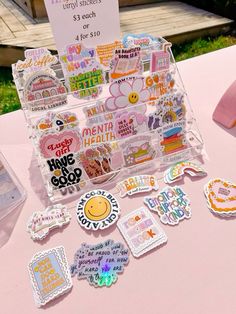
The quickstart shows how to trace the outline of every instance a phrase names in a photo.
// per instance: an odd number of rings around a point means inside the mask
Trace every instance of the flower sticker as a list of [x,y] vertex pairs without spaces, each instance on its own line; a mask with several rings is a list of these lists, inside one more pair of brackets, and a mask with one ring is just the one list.
[[[114,110],[125,108],[129,106],[135,106],[148,101],[150,97],[150,93],[149,90],[144,87],[144,82],[143,78],[136,78],[132,81],[124,81],[119,84],[119,83],[115,82],[111,84],[110,88],[110,92],[112,96],[107,99],[105,103],[106,108],[111,111]],[[137,111],[146,111],[146,106],[141,106],[141,109],[138,105]]]

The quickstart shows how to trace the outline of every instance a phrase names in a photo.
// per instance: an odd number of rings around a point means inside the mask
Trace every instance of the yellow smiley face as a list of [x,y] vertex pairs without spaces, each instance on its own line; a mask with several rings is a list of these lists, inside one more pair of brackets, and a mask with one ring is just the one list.
[[139,98],[139,97],[138,93],[134,92],[132,92],[131,94],[130,92],[128,99],[131,104],[136,104],[138,102]]
[[89,220],[95,221],[99,221],[104,219],[109,216],[109,215],[111,211],[111,205],[110,203],[105,197],[101,196],[95,196],[88,200],[88,201],[85,205],[84,212],[86,216]]

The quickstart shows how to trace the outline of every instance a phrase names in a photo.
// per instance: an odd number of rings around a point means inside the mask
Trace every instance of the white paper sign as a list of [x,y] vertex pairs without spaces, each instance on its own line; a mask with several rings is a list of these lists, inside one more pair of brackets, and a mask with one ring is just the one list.
[[94,47],[100,44],[105,44],[113,42],[120,38],[120,30],[119,9],[118,0],[44,0],[48,15],[51,24],[59,54],[61,54],[68,44],[79,42],[88,47]]

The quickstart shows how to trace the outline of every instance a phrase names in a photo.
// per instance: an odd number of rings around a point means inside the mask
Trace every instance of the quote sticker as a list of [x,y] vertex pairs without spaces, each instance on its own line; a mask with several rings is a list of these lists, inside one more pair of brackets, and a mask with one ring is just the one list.
[[89,245],[84,242],[75,254],[74,263],[71,267],[71,272],[72,276],[78,275],[77,276],[78,279],[87,279],[90,284],[96,287],[102,287],[104,286],[109,287],[117,281],[118,275],[124,271],[124,267],[128,264],[129,260],[129,256],[128,249],[124,248],[123,244],[115,242],[111,240],[108,240],[104,242],[94,245]]
[[112,225],[118,220],[120,212],[120,208],[118,202],[114,196],[110,192],[103,190],[93,190],[81,196],[77,205],[77,219],[80,225],[84,228],[88,230],[93,230],[95,231],[100,229],[102,230],[108,228]]
[[36,305],[39,307],[43,306],[49,302],[62,295],[70,291],[72,287],[72,282],[69,268],[65,253],[65,248],[61,246],[41,252],[34,255],[28,266],[28,269],[33,290],[33,293]]

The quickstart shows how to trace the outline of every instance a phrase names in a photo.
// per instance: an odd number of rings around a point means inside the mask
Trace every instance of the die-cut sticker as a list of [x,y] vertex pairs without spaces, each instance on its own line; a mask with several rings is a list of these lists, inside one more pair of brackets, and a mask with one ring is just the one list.
[[65,130],[65,131],[58,133],[49,133],[45,135],[42,136],[39,141],[39,148],[41,153],[44,158],[60,157],[67,154],[79,152],[82,143],[80,137],[77,132],[70,130]]
[[111,63],[110,77],[110,81],[116,80],[121,78],[124,77],[132,75],[141,75],[143,71],[143,70],[140,53],[141,49],[140,47],[136,47],[134,48],[130,48],[116,49],[113,57]]
[[110,192],[103,190],[93,190],[81,196],[77,205],[77,218],[80,225],[87,230],[91,230],[96,231],[100,229],[102,230],[108,228],[112,225],[118,220],[120,212],[120,208],[118,202],[114,196]]
[[60,60],[61,59],[64,70],[66,73],[66,79],[69,90],[74,93],[72,94],[78,98],[85,99],[96,98],[102,91],[102,87],[101,85],[105,83],[105,79],[103,70],[100,64],[96,61],[95,56],[95,50],[92,48],[86,48],[81,44],[70,44],[66,50],[66,54],[61,56]]
[[51,109],[60,106],[67,104],[67,98],[66,89],[61,81],[56,77],[44,71],[39,71],[29,76],[25,83],[24,92],[24,99],[28,106],[31,111],[39,111]]
[[170,54],[167,49],[171,47],[171,43],[167,42],[163,44],[163,50],[155,51],[152,52],[151,57],[151,65],[150,63],[151,72],[156,72],[161,71],[168,70],[170,66]]
[[114,141],[116,138],[114,132],[114,124],[111,120],[102,124],[100,124],[89,126],[84,128],[81,133],[82,135],[83,147],[86,147],[103,143],[110,142]]
[[87,121],[87,125],[92,126],[95,124],[103,124],[114,119],[114,114],[110,112],[108,112],[103,101],[98,100],[96,103],[96,104],[86,106],[86,108],[83,108]]
[[144,136],[139,135],[141,136],[133,137],[120,145],[123,151],[123,155],[126,168],[127,167],[139,164],[154,159],[156,155],[155,149],[151,146],[151,136],[148,135]]
[[190,202],[183,190],[179,187],[171,187],[165,188],[157,195],[153,197],[144,197],[144,203],[148,206],[150,210],[157,212],[160,217],[160,219],[163,224],[176,225],[182,220],[191,218]]
[[[106,99],[105,105],[108,110],[113,111],[118,109],[122,109],[128,107],[134,107],[131,109],[139,111],[144,112],[146,111],[146,107],[145,103],[149,100],[150,96],[149,90],[144,87],[144,79],[141,77],[131,80],[127,81],[123,81],[119,83],[115,82],[110,85],[110,94],[113,96]],[[144,105],[137,106],[142,103]]]
[[53,228],[61,227],[69,223],[71,219],[71,216],[66,207],[60,204],[58,204],[51,206],[47,207],[44,211],[40,211],[34,212],[32,216],[30,218],[27,225],[27,230],[30,234],[32,239],[35,240],[41,240],[43,239],[49,234],[50,230],[55,229]]
[[175,85],[174,73],[168,71],[166,72],[157,73],[151,74],[145,78],[145,83],[151,94],[150,99],[153,102],[149,102],[149,104],[157,105],[158,108],[160,104],[156,104],[156,100],[160,98],[162,96],[168,93],[172,93]]
[[161,141],[160,139],[161,153],[163,155],[165,155],[177,152],[186,148],[187,147],[186,143],[185,132],[185,121],[181,121],[173,123],[158,129],[158,131]]
[[49,179],[49,181],[54,189],[60,189],[73,185],[81,183],[83,174],[83,171],[81,165],[77,162],[73,153],[70,154],[62,156],[64,157],[48,159],[47,158],[46,162],[50,172]]
[[144,114],[137,112],[124,112],[115,116],[115,124],[114,131],[117,139],[120,139],[129,137],[133,135],[136,135],[140,133],[145,133],[147,130],[147,118]]
[[[114,163],[113,158],[117,156],[112,153],[112,149],[110,145],[106,144],[102,144],[93,148],[90,148],[79,154],[79,161],[82,165],[86,173],[90,180],[94,184],[98,184],[106,182],[110,180],[116,176],[120,167],[118,166],[114,169],[113,167]],[[120,160],[120,165],[122,165],[122,160]],[[113,172],[113,169],[116,170],[116,172]],[[116,163],[117,165],[117,160]]]
[[124,267],[128,264],[129,260],[129,256],[128,249],[124,248],[123,244],[119,243],[116,243],[112,240],[105,240],[107,241],[94,245],[90,245],[83,243],[81,247],[76,252],[73,265],[71,265],[71,272],[72,276],[78,275],[77,276],[78,279],[87,279],[90,285],[97,287],[102,287],[104,286],[109,287],[118,280],[118,275],[124,271]]
[[159,186],[158,185],[157,179],[155,176],[149,175],[137,175],[139,176],[130,177],[118,183],[116,186],[119,191],[120,198],[121,197],[125,197],[126,195],[130,196],[136,194],[149,192],[153,190],[158,190]]
[[121,41],[116,41],[113,43],[102,45],[98,45],[96,48],[97,55],[101,64],[106,68],[108,68],[109,67],[115,50],[123,48],[123,45]]
[[[25,80],[26,78],[34,72],[39,72],[37,71],[45,70],[49,72],[50,74],[50,66],[57,63],[58,62],[58,58],[57,57],[52,55],[50,51],[45,48],[37,48],[35,49],[28,49],[24,51],[25,60],[23,61],[19,60],[16,64],[16,70],[19,71],[23,71],[23,76]],[[52,73],[54,73],[53,70]]]
[[72,282],[69,268],[65,253],[65,250],[62,246],[54,248],[35,254],[28,266],[28,269],[33,290],[33,293],[36,305],[39,307],[43,306],[52,300],[70,291],[72,287]]
[[77,128],[79,124],[77,117],[75,113],[69,112],[56,113],[49,111],[44,118],[41,118],[41,119],[37,121],[35,126],[37,130],[42,131],[50,131],[50,129],[54,131],[62,131],[66,129],[70,129]]
[[224,217],[232,217],[236,216],[236,184],[223,179],[218,178],[210,180],[207,184],[206,184],[204,189],[207,200],[208,206],[211,212],[219,216]]
[[142,208],[135,210],[120,219],[117,225],[121,233],[125,239],[134,257],[139,257],[144,254],[153,249],[167,242],[167,236],[151,214],[146,208]]
[[192,162],[184,161],[182,162],[180,162],[172,166],[167,170],[165,171],[164,178],[165,183],[171,183],[175,182],[179,180],[186,174],[188,174],[193,177],[202,177],[207,175],[207,174],[204,169],[200,166]]

